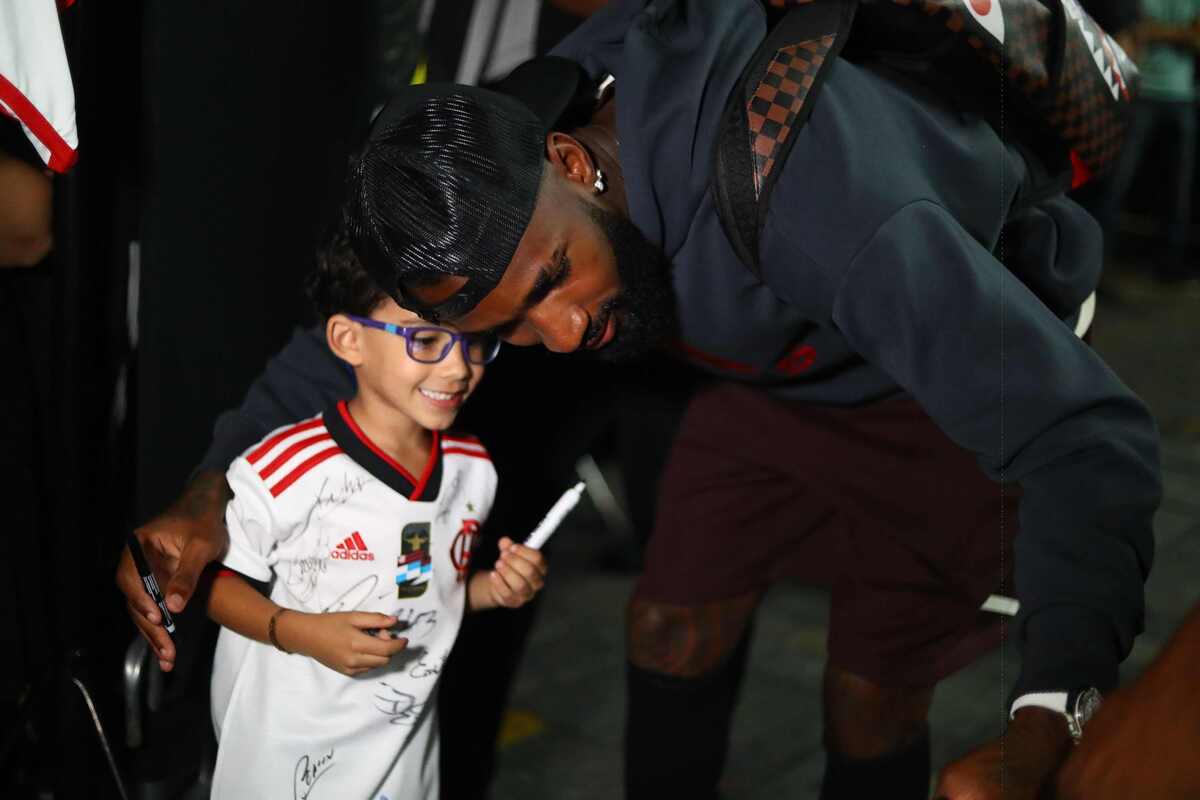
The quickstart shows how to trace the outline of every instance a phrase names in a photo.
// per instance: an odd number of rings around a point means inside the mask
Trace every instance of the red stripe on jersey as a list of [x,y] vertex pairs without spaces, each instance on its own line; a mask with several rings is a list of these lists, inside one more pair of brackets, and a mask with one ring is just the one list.
[[418,551],[402,556],[397,559],[397,567],[403,566],[409,563],[426,560],[428,557],[428,551]]
[[77,161],[77,154],[41,112],[18,88],[2,75],[0,75],[0,99],[13,113],[36,137],[51,154],[46,166],[55,172],[64,173]]
[[304,461],[273,486],[269,489],[272,496],[277,497],[313,467],[332,457],[343,453],[340,448],[334,445],[313,455]]
[[352,539],[359,549],[364,550],[364,551],[368,549],[359,532],[355,531],[350,538]]
[[443,455],[454,454],[459,454],[479,458],[485,460],[491,461],[490,457],[487,453],[482,451],[447,447],[443,449]]
[[448,443],[474,444],[482,446],[481,440],[477,437],[469,435],[463,435],[443,435],[442,441]]
[[288,427],[265,441],[257,448],[247,456],[247,461],[253,465],[281,442],[292,435],[312,429],[323,424],[320,416],[311,420]]
[[326,431],[316,435],[298,440],[284,450],[269,464],[259,472],[260,477],[265,481],[299,452],[322,441],[331,440],[331,434]]
[[419,482],[415,487],[409,499],[415,501],[420,500],[422,494],[432,474],[441,444],[440,443],[440,432],[434,429],[432,439],[433,439],[430,451],[428,455],[426,465]]

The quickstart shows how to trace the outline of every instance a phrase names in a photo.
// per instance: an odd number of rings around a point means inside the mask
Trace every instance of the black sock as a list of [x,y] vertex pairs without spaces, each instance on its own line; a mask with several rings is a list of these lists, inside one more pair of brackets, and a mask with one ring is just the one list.
[[820,800],[857,800],[861,798],[886,797],[892,800],[926,800],[929,793],[930,771],[930,738],[927,727],[918,739],[903,749],[883,756],[869,759],[854,759],[827,750],[827,758]]
[[662,800],[666,798],[687,798],[691,800],[713,800],[725,761],[732,715],[749,651],[747,634],[727,661],[713,673],[697,678],[681,678],[643,670],[631,664],[627,665],[627,706],[625,748],[626,800]]

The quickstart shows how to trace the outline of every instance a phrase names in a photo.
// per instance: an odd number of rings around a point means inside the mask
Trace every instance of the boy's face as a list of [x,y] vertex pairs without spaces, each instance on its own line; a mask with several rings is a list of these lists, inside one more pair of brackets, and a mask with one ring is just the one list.
[[[444,430],[452,424],[462,406],[482,377],[484,367],[465,360],[460,342],[456,343],[443,360],[432,364],[419,362],[410,357],[406,338],[386,331],[367,327],[342,318],[345,324],[357,330],[357,360],[342,353],[340,355],[356,367],[360,396],[410,418],[427,430]],[[447,327],[433,326],[388,299],[370,314],[370,318],[404,327]],[[416,348],[432,338],[416,334]]]

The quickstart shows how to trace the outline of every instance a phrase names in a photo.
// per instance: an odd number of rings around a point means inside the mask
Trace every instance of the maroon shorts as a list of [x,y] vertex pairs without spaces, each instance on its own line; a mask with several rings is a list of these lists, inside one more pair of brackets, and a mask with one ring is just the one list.
[[831,589],[828,649],[831,663],[885,686],[930,686],[999,643],[999,619],[978,609],[987,596],[1011,587],[1012,542],[1017,530],[1018,487],[989,481],[971,454],[953,444],[909,397],[899,397],[852,409],[786,403],[750,387],[723,383],[701,390],[689,405],[661,481],[655,530],[647,547],[645,572],[635,590],[639,599],[683,606],[743,596],[784,577]]

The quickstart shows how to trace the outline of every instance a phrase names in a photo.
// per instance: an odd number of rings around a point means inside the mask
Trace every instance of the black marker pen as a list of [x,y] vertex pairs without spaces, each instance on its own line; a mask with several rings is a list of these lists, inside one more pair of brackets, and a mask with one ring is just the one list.
[[169,635],[174,639],[175,625],[172,616],[168,609],[164,598],[142,549],[139,541],[135,535],[131,534],[128,538],[128,546],[138,572],[141,578],[145,589],[160,610],[162,623]]

